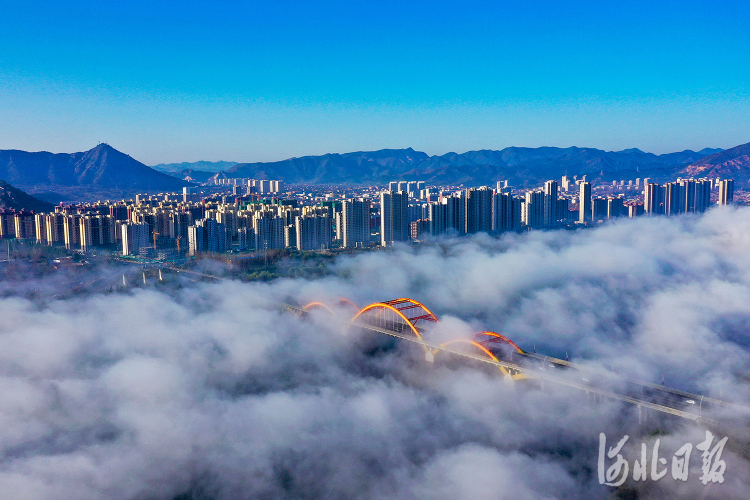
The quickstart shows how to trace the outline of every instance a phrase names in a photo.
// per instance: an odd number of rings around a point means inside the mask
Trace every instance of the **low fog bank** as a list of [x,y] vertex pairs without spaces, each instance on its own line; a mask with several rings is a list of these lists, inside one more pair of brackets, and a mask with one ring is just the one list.
[[702,442],[706,432],[697,426],[652,415],[647,427],[638,428],[633,408],[609,401],[590,403],[586,395],[572,389],[504,383],[484,367],[463,363],[426,363],[409,347],[395,342],[371,348],[380,341],[343,329],[322,312],[304,320],[280,310],[279,303],[320,300],[334,305],[343,296],[359,304],[410,296],[428,305],[443,320],[440,336],[490,329],[507,335],[523,348],[557,356],[619,374],[678,387],[747,404],[750,367],[750,209],[714,210],[702,217],[648,218],[620,221],[590,230],[537,232],[493,238],[483,235],[339,258],[325,279],[183,284],[179,287],[146,286],[127,292],[41,301],[20,296],[0,298],[0,493],[6,498],[115,499],[359,498],[531,499],[546,498],[586,499],[636,493],[641,498],[747,498],[750,491],[745,429],[738,429],[724,453],[726,482],[705,487],[700,483],[700,455],[694,451],[688,483],[668,477],[616,490],[599,486],[596,470],[599,432],[614,441],[629,433],[631,453],[646,432],[650,450],[659,436],[667,458],[686,442]]

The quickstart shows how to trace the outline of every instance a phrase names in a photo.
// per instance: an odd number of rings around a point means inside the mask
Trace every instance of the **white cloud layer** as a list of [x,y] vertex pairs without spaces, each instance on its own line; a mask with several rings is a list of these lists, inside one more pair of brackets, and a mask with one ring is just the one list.
[[[748,404],[750,361],[750,209],[714,210],[704,216],[624,220],[591,230],[536,232],[493,239],[483,235],[339,258],[330,277],[312,281],[280,280],[269,283],[224,282],[180,287],[148,287],[129,292],[56,300],[38,300],[8,295],[0,301],[0,497],[22,499],[209,499],[266,498],[400,498],[473,499],[605,498],[613,492],[598,485],[596,466],[599,431],[616,440],[626,433],[640,443],[632,409],[610,401],[590,404],[584,394],[557,386],[540,390],[524,383],[504,384],[492,372],[468,363],[427,363],[403,343],[372,352],[372,342],[344,332],[322,312],[305,321],[280,311],[279,302],[321,300],[333,304],[343,295],[360,305],[405,296],[422,301],[443,319],[442,334],[490,329],[507,335],[523,347],[563,358],[566,350],[574,361],[657,383],[664,377],[668,385]],[[678,484],[669,477],[635,486],[641,498],[749,498],[748,430],[733,428],[726,454],[726,483],[706,488],[698,481],[700,458],[693,456],[690,482]],[[701,428],[652,416],[646,430],[661,428],[664,449],[671,454],[686,441],[702,441]]]

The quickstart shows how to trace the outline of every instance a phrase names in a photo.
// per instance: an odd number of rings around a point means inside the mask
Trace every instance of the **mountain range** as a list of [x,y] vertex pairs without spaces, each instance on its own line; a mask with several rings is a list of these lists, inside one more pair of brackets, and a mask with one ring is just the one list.
[[[191,170],[172,174],[197,181],[220,177],[238,178],[281,179],[289,183],[324,184],[328,183],[381,184],[394,180],[423,180],[430,184],[445,185],[470,185],[493,184],[498,180],[506,180],[518,187],[537,185],[547,179],[556,179],[564,175],[587,175],[589,179],[602,181],[634,179],[638,177],[649,177],[659,181],[669,180],[678,175],[687,173],[686,168],[721,153],[731,162],[737,148],[725,151],[707,148],[696,152],[688,150],[680,152],[658,155],[634,149],[612,152],[591,148],[570,147],[566,148],[545,147],[535,148],[508,147],[502,150],[482,150],[431,156],[412,149],[387,149],[375,151],[300,157],[274,162],[241,163],[219,173]],[[734,167],[736,176],[750,175],[750,160],[738,158]]]
[[98,189],[111,189],[153,191],[178,191],[189,183],[151,168],[106,144],[100,144],[87,152],[69,153],[29,152],[14,150],[0,150],[0,178],[18,187],[39,189],[43,187],[60,186],[80,186]]
[[750,166],[750,143],[748,143],[707,156],[685,168],[684,173],[691,176],[731,178],[736,178],[745,179],[749,173],[747,171]]
[[531,148],[511,147],[500,150],[482,150],[431,156],[413,149],[390,149],[303,157],[274,162],[240,163],[218,172],[187,168],[169,175],[151,168],[106,144],[101,144],[87,152],[73,153],[26,152],[15,150],[0,150],[0,178],[20,188],[50,200],[72,200],[104,193],[115,196],[126,190],[133,192],[179,191],[192,182],[204,182],[214,178],[235,178],[280,179],[290,184],[383,184],[395,180],[422,180],[434,185],[492,185],[498,180],[507,180],[515,187],[535,186],[548,179],[558,179],[563,175],[576,176],[587,175],[588,179],[601,181],[624,180],[648,177],[660,183],[681,176],[733,177],[740,182],[750,181],[750,142],[727,150],[707,149],[657,155],[634,149],[612,152],[591,148],[570,147],[566,148],[547,147]]

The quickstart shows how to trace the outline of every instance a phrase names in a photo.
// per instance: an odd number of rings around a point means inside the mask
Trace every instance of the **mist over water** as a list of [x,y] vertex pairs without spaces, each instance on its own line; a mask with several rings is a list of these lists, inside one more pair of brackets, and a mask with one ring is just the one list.
[[[359,305],[408,296],[426,304],[442,321],[434,335],[447,339],[489,329],[504,334],[526,350],[555,356],[631,378],[666,385],[747,405],[750,397],[750,209],[715,209],[703,216],[660,217],[625,220],[582,231],[539,231],[496,238],[480,235],[339,257],[325,279],[255,282],[183,283],[181,287],[151,286],[120,293],[42,300],[6,294],[0,307],[0,497],[39,499],[431,498],[460,499],[606,498],[624,492],[599,486],[596,469],[599,432],[614,440],[629,432],[633,449],[641,439],[632,408],[610,400],[591,404],[584,393],[560,386],[539,388],[524,382],[507,383],[481,365],[451,362],[428,363],[411,346],[345,330],[322,311],[304,320],[280,310],[281,302],[306,303],[315,299],[334,305],[344,296]],[[631,486],[643,498],[748,498],[750,483],[746,427],[728,437],[726,482],[706,487],[699,482],[700,456],[693,456],[689,482],[676,482],[670,477]],[[659,429],[667,458],[685,442],[701,442],[706,431],[692,424],[653,416],[644,432]],[[41,278],[23,288],[52,291],[51,278]]]

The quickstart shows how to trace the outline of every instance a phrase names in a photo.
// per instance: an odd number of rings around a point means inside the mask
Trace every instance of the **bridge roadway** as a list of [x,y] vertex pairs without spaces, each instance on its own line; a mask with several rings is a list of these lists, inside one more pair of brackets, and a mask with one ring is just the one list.
[[[626,380],[611,373],[595,372],[564,360],[538,354],[513,352],[508,360],[500,357],[496,360],[480,355],[458,349],[453,345],[443,345],[417,337],[407,328],[386,328],[360,319],[353,321],[339,320],[343,326],[359,328],[383,334],[422,346],[426,353],[444,352],[503,368],[513,373],[523,374],[527,378],[580,390],[590,395],[626,402],[638,406],[639,418],[643,418],[645,410],[652,410],[707,424],[715,424],[722,420],[722,409],[738,411],[747,419],[750,415],[750,408],[656,384]],[[281,307],[301,315],[309,312],[306,308],[285,304]],[[604,385],[616,386],[616,390],[604,387]],[[579,373],[571,376],[569,372],[574,370]],[[499,352],[492,352],[497,356]],[[603,381],[611,382],[599,384]]]

